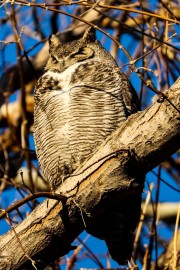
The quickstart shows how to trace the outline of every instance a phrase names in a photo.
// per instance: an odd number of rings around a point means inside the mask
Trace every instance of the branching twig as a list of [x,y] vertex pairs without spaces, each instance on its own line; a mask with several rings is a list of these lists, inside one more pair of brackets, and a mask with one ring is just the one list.
[[11,212],[15,210],[19,207],[30,201],[31,201],[36,198],[47,197],[45,198],[53,199],[59,201],[61,201],[65,203],[67,201],[67,197],[61,194],[58,194],[50,192],[38,192],[31,194],[26,197],[25,198],[21,200],[16,202],[16,203],[9,207],[5,210],[0,210],[3,212],[0,215],[0,219],[6,216],[6,214]]

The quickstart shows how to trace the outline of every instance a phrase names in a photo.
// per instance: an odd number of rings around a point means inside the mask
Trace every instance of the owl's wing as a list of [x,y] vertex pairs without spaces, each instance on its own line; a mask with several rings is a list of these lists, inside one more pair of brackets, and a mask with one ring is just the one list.
[[139,101],[138,96],[134,88],[129,80],[125,74],[119,69],[119,75],[121,78],[121,91],[122,97],[125,107],[128,116],[141,110],[140,102]]

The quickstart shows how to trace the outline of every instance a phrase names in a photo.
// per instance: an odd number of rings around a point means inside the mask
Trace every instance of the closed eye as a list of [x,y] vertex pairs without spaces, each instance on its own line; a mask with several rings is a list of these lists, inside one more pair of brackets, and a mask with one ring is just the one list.
[[58,61],[55,57],[51,55],[51,57],[53,64],[57,64],[58,62]]

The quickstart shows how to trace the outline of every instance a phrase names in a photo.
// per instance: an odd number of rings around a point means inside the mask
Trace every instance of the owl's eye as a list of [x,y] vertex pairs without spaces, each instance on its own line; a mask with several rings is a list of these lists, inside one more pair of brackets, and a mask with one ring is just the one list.
[[57,64],[58,63],[57,59],[53,56],[51,54],[51,57],[53,64]]

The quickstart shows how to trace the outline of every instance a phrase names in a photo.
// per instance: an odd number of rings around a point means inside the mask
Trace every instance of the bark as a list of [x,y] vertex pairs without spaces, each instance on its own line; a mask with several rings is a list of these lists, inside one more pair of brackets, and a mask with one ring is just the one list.
[[26,219],[0,238],[0,269],[34,269],[29,257],[36,261],[36,265],[37,269],[41,269],[52,260],[67,253],[72,248],[71,243],[84,229],[90,223],[92,219],[98,216],[108,205],[109,201],[116,201],[117,197],[122,199],[136,197],[140,196],[143,189],[143,177],[146,173],[159,164],[180,148],[180,79],[165,93],[169,99],[161,99],[145,110],[129,117],[127,121],[104,142],[91,159],[86,162],[80,169],[75,172],[73,176],[69,177],[56,192],[67,196],[67,202],[63,203],[56,200],[48,199],[36,208]]

